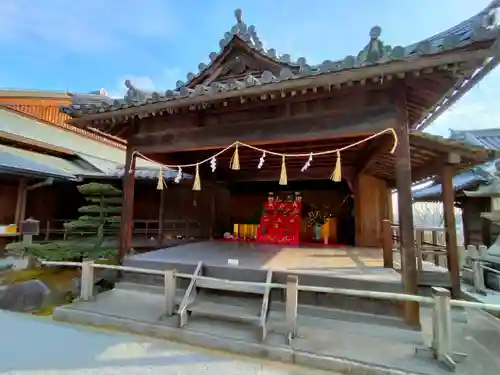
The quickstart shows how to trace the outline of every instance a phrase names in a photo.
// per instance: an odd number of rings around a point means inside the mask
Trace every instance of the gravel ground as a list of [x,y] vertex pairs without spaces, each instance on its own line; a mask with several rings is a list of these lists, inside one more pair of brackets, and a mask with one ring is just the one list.
[[117,374],[124,375],[133,374],[190,375],[194,374],[269,375],[325,375],[325,372],[228,355],[218,352],[209,351],[169,342],[83,327],[78,327],[54,322],[49,319],[29,316],[0,311],[0,374],[25,375],[45,374],[43,375],[78,374]]

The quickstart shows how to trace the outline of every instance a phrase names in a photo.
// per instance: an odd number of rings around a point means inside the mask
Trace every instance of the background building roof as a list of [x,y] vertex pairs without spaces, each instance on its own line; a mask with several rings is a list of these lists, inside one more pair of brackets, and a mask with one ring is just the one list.
[[[21,143],[34,143],[39,147],[45,147],[49,150],[54,149],[65,152],[66,156],[54,156],[13,147],[0,145],[0,150],[3,156],[0,160],[0,168],[3,160],[4,166],[12,169],[16,167],[15,161],[19,162],[19,169],[46,175],[52,174],[57,177],[74,179],[80,176],[111,177],[120,177],[123,173],[123,166],[125,162],[125,150],[111,146],[66,129],[50,125],[43,122],[31,119],[5,108],[0,107],[0,137],[7,137]],[[138,170],[144,171],[137,174],[136,178],[157,178],[159,167],[155,164],[138,157],[136,162]],[[165,171],[166,176],[171,177],[172,171]]]
[[[500,151],[500,128],[495,128],[491,129],[471,130],[454,130],[450,129],[450,135],[449,139],[461,142],[473,146],[481,147],[496,151]],[[497,160],[489,162],[476,167],[469,171],[458,174],[453,179],[453,185],[455,192],[477,188],[480,185],[489,183],[497,169]],[[420,201],[433,201],[441,199],[441,185],[437,178],[432,185],[413,191],[413,199]]]

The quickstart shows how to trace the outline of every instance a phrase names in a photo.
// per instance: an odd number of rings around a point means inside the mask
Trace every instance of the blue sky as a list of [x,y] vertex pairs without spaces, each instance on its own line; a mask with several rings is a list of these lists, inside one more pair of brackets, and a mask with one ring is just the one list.
[[[209,52],[219,51],[218,42],[235,22],[234,11],[238,7],[243,10],[243,19],[248,25],[253,24],[265,46],[296,57],[305,56],[310,63],[319,63],[326,59],[335,59],[357,54],[367,43],[370,28],[376,24],[382,27],[382,40],[389,45],[406,45],[433,35],[466,19],[485,7],[490,0],[307,0],[255,0],[251,1],[207,0],[191,0],[181,1],[159,0],[0,0],[0,87],[83,92],[104,88],[114,95],[124,95],[124,79],[130,79],[140,88],[164,90],[172,87],[178,79],[184,80],[188,71],[197,72],[198,62],[208,62]],[[457,129],[500,127],[500,108],[495,108],[500,92],[500,71],[496,70],[451,110],[444,114],[428,131],[447,136],[449,127]]]

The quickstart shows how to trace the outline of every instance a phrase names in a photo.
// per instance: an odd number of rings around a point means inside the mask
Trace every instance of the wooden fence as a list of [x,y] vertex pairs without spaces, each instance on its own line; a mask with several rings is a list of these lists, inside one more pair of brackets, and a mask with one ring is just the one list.
[[[423,270],[423,261],[432,261],[434,265],[447,268],[447,257],[445,235],[445,227],[415,226],[414,230],[417,261],[419,271]],[[399,226],[395,224],[391,224],[392,236],[392,246],[395,252],[400,252],[400,245]]]
[[[181,236],[187,238],[200,236],[200,223],[195,220],[163,220],[163,232],[164,236],[173,236],[171,237]],[[66,223],[72,220],[57,219],[55,220],[40,221],[40,237],[46,241],[55,239],[66,238],[68,232],[64,225]],[[147,240],[148,240],[152,237],[157,238],[160,234],[160,224],[159,220],[133,220],[133,236]],[[83,234],[94,234],[96,231],[90,232],[91,231],[82,233]]]

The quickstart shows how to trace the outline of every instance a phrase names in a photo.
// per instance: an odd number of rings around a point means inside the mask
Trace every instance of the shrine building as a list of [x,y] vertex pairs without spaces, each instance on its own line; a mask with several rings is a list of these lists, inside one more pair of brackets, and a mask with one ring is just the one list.
[[[200,219],[208,222],[207,239],[241,240],[299,246],[349,246],[353,248],[383,248],[383,220],[395,220],[400,226],[403,285],[406,293],[417,293],[418,273],[416,269],[411,186],[416,182],[441,174],[449,266],[453,290],[460,287],[451,179],[454,174],[491,159],[495,155],[491,151],[427,134],[422,131],[497,66],[500,54],[499,31],[493,15],[498,3],[493,2],[489,7],[456,26],[416,43],[404,46],[391,46],[384,41],[381,27],[367,28],[367,43],[347,57],[336,56],[332,46],[332,59],[316,64],[303,57],[294,57],[263,45],[256,27],[245,22],[240,9],[235,11],[236,23],[219,41],[219,50],[209,53],[207,62],[199,62],[197,72],[189,72],[171,89],[161,92],[144,92],[128,81],[126,98],[117,100],[104,96],[81,98],[74,94],[72,104],[61,109],[71,117],[69,124],[82,128],[92,128],[127,141],[124,188],[120,251],[122,257],[130,248],[133,208],[135,157],[142,155],[158,163],[159,174],[168,167],[179,174],[190,176],[189,186],[194,198],[206,196],[209,203],[199,210]],[[392,218],[391,191],[398,191],[398,218]],[[392,267],[392,248],[383,254],[384,266]],[[180,179],[158,183],[165,190],[168,210],[168,189]]]

